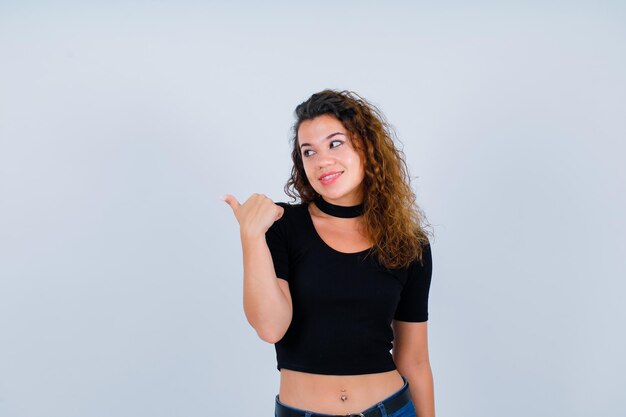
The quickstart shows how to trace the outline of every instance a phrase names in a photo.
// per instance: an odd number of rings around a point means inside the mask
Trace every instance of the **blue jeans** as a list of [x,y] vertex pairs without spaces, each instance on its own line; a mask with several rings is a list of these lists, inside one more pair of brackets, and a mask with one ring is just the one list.
[[[410,400],[393,413],[388,413],[383,403],[384,402],[393,398],[400,394],[404,390],[409,389],[408,382],[404,376],[402,376],[404,383],[403,387],[388,397],[369,408],[363,411],[364,412],[373,408],[379,407],[382,417],[416,417],[416,412],[412,400]],[[287,406],[279,401],[279,397],[277,394],[276,399],[276,407],[284,407],[299,412],[304,417],[310,417],[314,412]],[[323,413],[314,413],[318,415]]]

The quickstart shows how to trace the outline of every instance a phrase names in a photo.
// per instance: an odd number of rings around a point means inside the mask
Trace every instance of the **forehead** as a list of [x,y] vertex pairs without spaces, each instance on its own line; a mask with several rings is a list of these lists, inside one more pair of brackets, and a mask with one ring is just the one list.
[[316,117],[313,119],[303,121],[300,125],[297,132],[298,144],[305,143],[315,144],[321,142],[331,134],[336,132],[340,132],[346,135],[349,134],[342,123],[335,117],[331,115],[322,115]]

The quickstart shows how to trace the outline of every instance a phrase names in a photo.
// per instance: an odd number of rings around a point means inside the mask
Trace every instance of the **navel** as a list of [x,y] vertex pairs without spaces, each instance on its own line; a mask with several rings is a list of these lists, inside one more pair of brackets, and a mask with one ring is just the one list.
[[342,394],[340,398],[344,403],[348,398],[345,394],[346,390],[344,389],[341,390]]

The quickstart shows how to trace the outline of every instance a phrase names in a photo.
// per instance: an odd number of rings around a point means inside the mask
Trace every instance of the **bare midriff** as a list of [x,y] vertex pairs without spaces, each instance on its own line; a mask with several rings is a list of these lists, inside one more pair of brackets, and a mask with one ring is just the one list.
[[307,373],[281,368],[279,399],[280,402],[291,407],[319,413],[344,415],[352,413],[357,413],[367,409],[390,396],[402,388],[404,382],[400,374],[397,370],[380,373],[357,375],[327,375]]

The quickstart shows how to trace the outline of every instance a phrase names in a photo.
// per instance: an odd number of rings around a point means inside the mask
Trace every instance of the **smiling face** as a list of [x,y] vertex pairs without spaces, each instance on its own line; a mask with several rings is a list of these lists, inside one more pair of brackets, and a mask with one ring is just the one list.
[[313,119],[304,121],[300,124],[297,134],[300,153],[307,178],[312,188],[328,202],[343,206],[350,206],[359,204],[363,202],[363,180],[365,175],[362,157],[355,148],[348,132],[340,121],[332,115],[324,114]]

